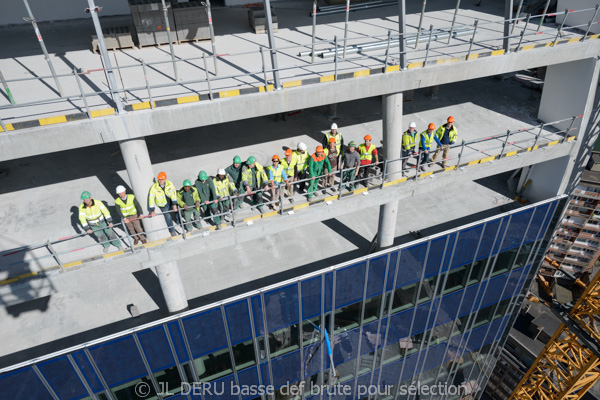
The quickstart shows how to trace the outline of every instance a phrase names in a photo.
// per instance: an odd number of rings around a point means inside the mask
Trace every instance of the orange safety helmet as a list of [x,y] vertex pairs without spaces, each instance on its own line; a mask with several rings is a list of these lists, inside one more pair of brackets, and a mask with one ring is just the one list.
[[428,127],[428,129],[430,129],[434,130],[436,127],[434,123],[430,123]]
[[293,155],[293,151],[292,150],[288,148],[285,152],[286,157],[287,156],[289,156]]
[[157,177],[158,180],[166,180],[167,178],[167,176],[165,172],[160,172]]
[[455,121],[454,117],[452,116],[448,117],[448,118],[447,122],[452,123],[456,122]]
[[371,136],[367,134],[364,138],[365,142],[367,140],[371,141],[372,139],[372,137]]
[[317,146],[316,151],[317,153],[322,152],[323,152],[323,147],[321,146]]
[[335,143],[336,141],[337,140],[333,137],[331,137],[328,142],[331,143]]
[[278,155],[273,155],[272,160],[273,161],[277,160],[278,161],[280,160]]

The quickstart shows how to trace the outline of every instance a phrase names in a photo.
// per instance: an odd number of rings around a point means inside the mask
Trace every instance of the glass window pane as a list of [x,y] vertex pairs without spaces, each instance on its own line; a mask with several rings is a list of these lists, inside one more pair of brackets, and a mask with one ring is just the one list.
[[271,358],[277,357],[288,353],[295,350],[299,349],[299,326],[296,324],[291,326],[269,333],[269,347]]
[[358,374],[359,376],[366,373],[371,371],[372,369],[373,360],[375,355],[375,351],[372,352],[364,355],[359,358]]
[[111,390],[114,395],[116,400],[126,400],[137,399],[141,397],[137,395],[136,388],[140,388],[143,387],[149,391],[149,394],[144,398],[150,400],[154,400],[158,399],[157,395],[154,389],[152,382],[148,376],[142,378],[131,381],[111,389]]
[[494,314],[493,319],[495,320],[504,316],[507,310],[509,303],[511,299],[509,298],[504,300],[499,303],[497,309]]
[[399,341],[401,342],[396,342],[389,344],[384,348],[379,351],[381,357],[383,357],[383,365],[391,363],[401,359],[404,353],[405,349],[403,345],[407,343],[406,341]]
[[436,282],[437,280],[437,276],[433,276],[423,280],[421,287],[421,292],[420,290],[418,304],[420,304],[430,300],[433,296]]
[[254,351],[253,340],[251,339],[247,341],[236,345],[232,347],[235,363],[238,370],[241,370],[256,364],[255,363],[255,355]]
[[524,244],[519,252],[519,254],[515,262],[514,269],[519,268],[525,266],[529,255],[533,249],[533,247],[535,243],[533,241],[532,243]]
[[381,299],[381,295],[365,300],[364,320],[364,324],[372,322],[378,319],[379,311],[380,313]]
[[158,384],[161,394],[163,398],[167,398],[173,395],[177,394],[181,392],[181,379],[177,367],[171,367],[156,373],[155,372],[154,376]]
[[496,305],[494,304],[492,305],[484,308],[480,310],[479,311],[476,318],[474,323],[473,328],[475,328],[488,323],[491,322],[494,309]]
[[518,247],[512,249],[501,252],[498,256],[492,272],[491,277],[496,276],[506,272],[511,269],[516,257],[518,251]]
[[320,335],[319,331],[314,326],[319,326],[320,322],[320,317],[315,317],[310,319],[303,322],[303,344],[305,347],[320,340]]
[[342,308],[335,311],[335,333],[353,329],[359,326],[360,321],[361,307],[362,302],[358,302]]
[[194,365],[200,382],[208,382],[232,373],[232,369],[230,355],[228,349],[223,349],[198,358],[194,360]]
[[485,269],[488,259],[489,258],[484,258],[482,259],[474,262],[471,267],[471,274],[469,279],[468,286],[481,282]]
[[452,293],[464,288],[468,273],[468,266],[463,266],[450,271],[448,274],[445,287],[442,294],[444,295]]
[[414,306],[415,302],[416,292],[416,288],[419,283],[413,283],[408,285],[401,288],[395,290],[392,307],[391,314],[394,314]]

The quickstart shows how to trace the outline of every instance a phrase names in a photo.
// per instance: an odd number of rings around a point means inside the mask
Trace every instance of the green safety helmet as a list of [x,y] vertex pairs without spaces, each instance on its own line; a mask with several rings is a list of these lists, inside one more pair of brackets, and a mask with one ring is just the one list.
[[206,172],[204,171],[200,171],[199,176],[198,174],[199,180],[207,180],[208,176]]
[[233,163],[241,164],[241,160],[240,156],[236,155],[233,159]]
[[192,186],[191,181],[189,179],[185,179],[183,183],[184,188],[186,186]]
[[90,192],[86,191],[83,191],[81,195],[81,199],[83,200],[91,198],[91,196]]
[[256,161],[256,160],[254,156],[250,156],[247,160],[246,164],[250,165],[255,163]]

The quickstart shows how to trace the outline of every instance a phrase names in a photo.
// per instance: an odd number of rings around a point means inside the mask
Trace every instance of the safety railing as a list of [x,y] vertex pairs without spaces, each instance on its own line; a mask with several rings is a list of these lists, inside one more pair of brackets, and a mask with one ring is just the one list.
[[[334,177],[333,185],[324,187],[317,184],[314,194],[319,202],[343,201],[346,196],[367,193],[371,190],[383,190],[388,187],[410,180],[418,180],[442,171],[461,171],[484,161],[489,162],[513,155],[519,151],[531,151],[552,144],[560,144],[574,137],[574,132],[579,129],[574,123],[583,116],[573,117],[518,130],[509,130],[505,133],[467,141],[448,146],[450,151],[457,154],[442,160],[448,167],[427,172],[420,172],[422,151],[418,150],[407,156],[396,159],[384,159],[370,164],[327,172],[318,176],[288,181],[293,188],[291,202],[285,205],[285,182],[281,184],[278,197],[269,196],[268,201],[264,201],[265,192],[270,191],[270,183],[266,182],[253,191],[246,192],[237,187],[240,193],[200,203],[207,206],[204,217],[185,219],[181,206],[176,211],[158,212],[156,218],[163,218],[163,214],[171,214],[174,225],[180,230],[175,234],[186,240],[193,234],[208,235],[215,218],[223,219],[234,228],[244,222],[251,224],[258,215],[252,216],[248,212],[267,207],[272,211],[261,211],[262,216],[281,215],[294,212],[297,207],[303,207],[303,203],[297,201],[296,191],[301,196],[305,186],[314,181]],[[89,235],[87,232],[13,249],[0,255],[0,259],[20,253],[32,253],[40,249],[46,249],[47,254],[20,260],[0,267],[0,271],[9,273],[20,265],[40,264],[42,260],[53,258],[60,270],[64,270],[67,263],[61,257],[88,248],[111,243],[115,238],[109,238],[103,241],[92,241],[83,245],[65,246],[65,244]],[[114,224],[113,228],[119,228],[124,233],[117,235],[117,240],[124,242],[128,246],[123,252],[135,252],[134,239],[123,221]],[[164,233],[166,242],[168,234],[163,231],[171,229],[167,227],[140,232],[141,234]],[[245,201],[246,197],[258,195],[259,203],[248,205]],[[0,282],[0,285],[19,279],[13,276]],[[210,208],[211,204],[217,204],[217,209],[215,213]],[[569,127],[563,129],[555,128],[559,123]],[[193,227],[199,223],[203,228],[194,231]],[[138,219],[152,218],[149,215],[141,215]],[[359,171],[354,177],[346,172]],[[474,145],[482,145],[486,147],[474,149]],[[323,190],[330,191],[325,195],[318,192]],[[365,188],[358,189],[359,184]],[[236,208],[237,204],[245,206]],[[311,198],[308,203],[314,202]]]
[[[435,28],[432,24],[427,32],[420,27],[417,33],[406,33],[399,35],[391,31],[385,36],[336,37],[331,40],[313,40],[308,44],[296,44],[272,49],[264,46],[258,46],[258,50],[227,54],[204,54],[200,57],[180,58],[148,63],[141,59],[132,64],[106,68],[75,68],[68,73],[13,79],[5,79],[0,73],[0,78],[6,92],[10,94],[11,104],[0,106],[0,111],[51,104],[81,102],[74,108],[84,111],[88,118],[92,118],[92,111],[100,107],[110,106],[119,109],[117,105],[129,96],[147,104],[143,108],[154,108],[157,100],[169,96],[160,90],[178,88],[183,94],[203,96],[212,101],[218,92],[241,88],[239,81],[243,81],[243,87],[254,87],[266,92],[286,87],[286,83],[274,82],[270,76],[279,76],[283,79],[293,79],[291,87],[300,78],[333,74],[334,81],[343,73],[365,67],[380,68],[386,74],[389,66],[400,61],[399,70],[417,67],[427,67],[432,51],[448,56],[471,59],[475,48],[490,50],[497,47],[500,39],[505,43],[500,47],[505,53],[522,51],[526,43],[537,42],[543,33],[554,46],[565,32],[576,35],[579,41],[585,41],[593,24],[597,23],[598,5],[594,8],[571,10],[492,21],[473,20],[473,25],[455,25],[456,12],[451,26]],[[75,80],[76,93],[63,94],[66,89],[56,90],[56,95],[42,100],[18,102],[20,93],[31,93],[30,81],[46,81],[52,78],[56,81],[70,79]],[[106,82],[107,90],[85,90],[83,79],[98,74],[106,76],[107,72],[119,75],[122,87],[112,88]],[[593,13],[593,17],[586,25],[564,26],[569,16],[578,13]],[[240,65],[242,56],[245,72],[230,74],[217,74],[218,63]],[[548,17],[563,15],[564,19],[558,28],[542,27],[543,20]],[[266,53],[286,58],[279,68],[273,69],[267,64]],[[397,52],[400,36],[408,43],[414,42],[414,48]],[[161,67],[170,64],[179,65],[179,80],[173,74]],[[7,132],[7,117],[0,119],[0,126]],[[513,32],[521,19],[525,22],[520,32]],[[184,73],[182,66],[191,67],[196,72]],[[426,41],[425,50],[418,50],[418,44]],[[208,61],[213,61],[214,71],[209,70]],[[519,41],[515,48],[510,44],[513,39]],[[506,25],[510,33],[506,36],[503,31]],[[32,110],[28,115],[37,115],[41,113]],[[302,56],[310,56],[310,60],[303,61]],[[122,75],[132,70],[136,71],[126,76]],[[293,49],[305,50],[296,54]],[[315,55],[322,60],[315,62]],[[377,40],[374,45],[368,40]],[[405,60],[409,54],[412,60]],[[540,20],[536,27],[535,20]],[[156,76],[151,78],[153,71]]]

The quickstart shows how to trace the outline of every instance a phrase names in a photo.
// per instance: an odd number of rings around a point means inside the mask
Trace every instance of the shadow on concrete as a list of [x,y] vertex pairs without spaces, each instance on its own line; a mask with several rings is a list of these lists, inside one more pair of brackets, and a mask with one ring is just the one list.
[[152,269],[148,268],[133,272],[133,275],[143,288],[149,296],[149,297],[153,299],[155,303],[158,307],[161,312],[168,314],[168,308],[163,296],[161,287],[158,278]]
[[22,313],[25,313],[31,311],[46,311],[51,297],[50,295],[28,301],[18,304],[6,307],[5,309],[7,313],[16,318]]
[[350,228],[346,225],[337,219],[331,219],[321,222],[323,224],[341,236],[348,241],[356,246],[358,250],[363,251],[366,253],[370,246],[370,241],[366,239],[356,231]]

